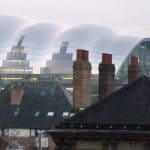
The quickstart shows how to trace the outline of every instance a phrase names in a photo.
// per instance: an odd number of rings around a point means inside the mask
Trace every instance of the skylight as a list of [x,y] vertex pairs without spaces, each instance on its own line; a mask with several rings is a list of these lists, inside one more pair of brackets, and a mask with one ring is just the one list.
[[54,112],[48,112],[47,115],[47,117],[51,117],[54,116]]
[[38,117],[40,113],[38,110],[36,113],[35,111],[35,117]]
[[63,117],[68,117],[69,116],[69,112],[63,112],[62,116],[63,114]]
[[17,108],[15,112],[14,113],[15,118],[17,116],[18,116],[20,108]]
[[71,113],[70,116],[71,117],[75,115],[75,113]]
[[81,111],[85,109],[85,108],[82,107],[78,109]]

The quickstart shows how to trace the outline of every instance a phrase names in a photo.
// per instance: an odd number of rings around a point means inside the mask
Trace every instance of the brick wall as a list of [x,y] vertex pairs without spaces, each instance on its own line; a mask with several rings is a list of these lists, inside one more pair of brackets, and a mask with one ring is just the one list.
[[115,73],[115,67],[113,63],[112,65],[112,55],[110,54],[102,54],[102,63],[99,64],[99,98],[100,100],[104,98],[110,94],[114,91]]
[[[20,143],[19,144],[23,146],[23,150],[36,150],[37,147],[37,150],[38,150],[36,140],[37,137],[14,137],[6,136],[2,138],[1,139],[0,146],[0,150],[6,150],[6,149],[11,141],[16,140]],[[54,150],[55,148],[55,144],[50,136],[48,138],[48,150]]]
[[83,108],[88,107],[91,103],[91,64],[89,63],[88,56],[88,51],[84,50],[77,50],[77,59],[74,63],[73,68],[73,108],[76,109],[83,107]]

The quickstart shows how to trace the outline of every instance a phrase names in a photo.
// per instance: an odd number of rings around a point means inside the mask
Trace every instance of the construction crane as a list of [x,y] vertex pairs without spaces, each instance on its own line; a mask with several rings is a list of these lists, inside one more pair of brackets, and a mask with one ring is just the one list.
[[22,44],[25,37],[26,36],[21,36],[19,40],[18,39],[17,48],[20,48]]
[[66,53],[69,43],[69,41],[64,41],[61,46],[60,49],[60,53]]

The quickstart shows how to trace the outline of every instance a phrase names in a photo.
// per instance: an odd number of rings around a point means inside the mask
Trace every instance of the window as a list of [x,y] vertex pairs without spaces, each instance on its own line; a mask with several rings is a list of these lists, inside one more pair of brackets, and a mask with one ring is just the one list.
[[38,110],[36,113],[35,111],[35,117],[38,117],[40,113]]
[[8,136],[9,134],[9,129],[4,129],[4,136]]
[[30,136],[33,136],[34,138],[35,134],[35,130],[34,129],[30,129]]
[[47,115],[47,117],[51,117],[54,116],[54,112],[48,112]]

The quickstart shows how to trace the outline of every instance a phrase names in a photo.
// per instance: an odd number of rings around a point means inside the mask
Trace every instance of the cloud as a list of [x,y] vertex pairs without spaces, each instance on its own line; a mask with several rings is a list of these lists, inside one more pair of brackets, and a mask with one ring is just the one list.
[[[97,65],[100,61],[101,56],[100,56],[102,52],[113,53],[114,63],[117,64],[117,69],[121,63],[125,58],[130,51],[134,46],[141,38],[136,36],[122,34],[122,33],[110,27],[105,25],[95,24],[83,24],[72,26],[65,28],[67,26],[48,22],[39,22],[23,17],[4,16],[0,16],[0,46],[1,50],[0,51],[3,55],[10,51],[12,46],[16,43],[18,38],[22,35],[25,35],[26,37],[23,44],[25,47],[28,54],[28,59],[30,59],[31,65],[36,69],[34,70],[39,70],[39,68],[44,66],[47,59],[51,59],[50,58],[53,52],[58,52],[60,46],[62,42],[66,40],[70,41],[68,52],[73,52],[75,57],[76,49],[88,49],[90,52],[90,60],[93,64],[94,72],[98,71],[97,70]],[[4,59],[0,54],[0,60]]]

